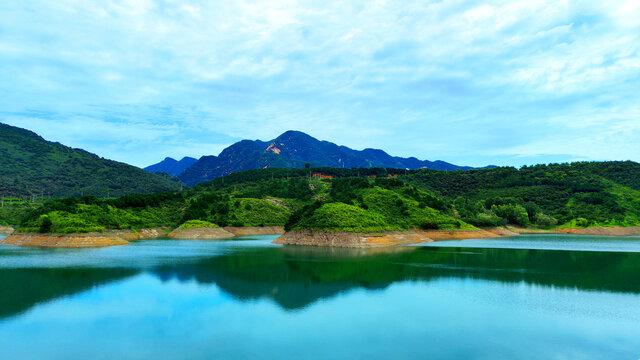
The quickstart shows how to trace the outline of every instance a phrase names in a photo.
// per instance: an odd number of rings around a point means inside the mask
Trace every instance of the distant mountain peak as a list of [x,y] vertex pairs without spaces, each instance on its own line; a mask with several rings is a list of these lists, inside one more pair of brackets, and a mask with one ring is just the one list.
[[185,169],[189,167],[198,161],[197,159],[190,157],[184,157],[179,161],[178,161],[171,157],[165,157],[165,159],[159,163],[149,166],[143,169],[150,172],[157,173],[163,172],[171,175],[176,176],[182,173]]
[[301,131],[293,130],[287,130],[276,138],[276,140],[284,138],[290,138],[294,137],[305,138],[310,138],[316,140],[316,139],[309,135]]
[[303,132],[289,129],[271,141],[253,140],[243,140],[226,148],[217,156],[204,156],[178,176],[184,182],[189,185],[193,185],[235,172],[264,168],[303,168],[307,162],[316,167],[325,167],[348,168],[360,167],[367,168],[371,167],[406,168],[411,169],[428,168],[442,170],[470,169],[470,167],[463,167],[441,161],[432,162],[427,160],[419,160],[414,157],[408,158],[394,157],[379,149],[368,148],[364,150],[355,150],[326,141],[319,140]]

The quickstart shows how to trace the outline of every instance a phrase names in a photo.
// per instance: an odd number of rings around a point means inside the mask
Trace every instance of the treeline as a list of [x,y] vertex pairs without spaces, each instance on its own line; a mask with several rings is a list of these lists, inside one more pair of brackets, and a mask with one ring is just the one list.
[[472,222],[481,223],[480,219],[488,219],[493,215],[504,218],[510,222],[522,225],[535,224],[546,226],[556,223],[580,226],[591,225],[636,225],[640,219],[639,185],[640,163],[628,162],[589,162],[527,166],[517,169],[508,167],[467,171],[443,172],[421,170],[403,177],[406,182],[420,188],[438,194],[453,204],[462,217]]
[[[405,229],[411,227],[430,229],[451,229],[475,226],[490,227],[508,224],[546,228],[557,226],[580,227],[599,225],[636,225],[640,223],[640,164],[629,162],[608,162],[540,165],[517,169],[508,167],[465,171],[412,170],[375,168],[365,169],[343,169],[329,168],[252,170],[233,174],[185,190],[143,195],[128,195],[104,200],[91,196],[49,200],[22,215],[20,224],[23,229],[78,231],[103,228],[134,228],[158,226],[175,227],[187,221],[205,221],[222,226],[256,226],[285,225],[289,228],[374,229]],[[313,174],[321,174],[323,178],[314,178]],[[335,219],[333,223],[327,222],[327,218]]]

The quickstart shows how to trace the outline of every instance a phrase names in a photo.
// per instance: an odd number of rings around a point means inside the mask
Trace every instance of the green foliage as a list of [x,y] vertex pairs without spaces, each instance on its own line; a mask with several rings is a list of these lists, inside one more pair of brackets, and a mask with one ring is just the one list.
[[285,224],[292,213],[280,204],[278,200],[270,199],[271,200],[259,199],[242,198],[231,200],[231,210],[227,222],[233,226],[281,226]]
[[469,224],[480,227],[498,227],[506,225],[507,221],[501,217],[494,215],[490,213],[479,213],[475,215],[470,217],[464,217],[460,219]]
[[42,215],[40,218],[40,224],[39,231],[42,233],[47,233],[51,232],[53,224],[53,223],[49,216],[47,215]]
[[[395,179],[370,180],[354,178],[352,179],[341,179],[333,181],[329,199],[333,205],[338,202],[352,207],[341,209],[350,209],[357,208],[384,222],[384,226],[378,224],[380,229],[395,230],[405,230],[413,228],[436,229],[474,229],[470,225],[442,212],[426,206],[427,201],[444,208],[444,202],[429,194],[414,188],[407,186]],[[308,228],[332,231],[336,231],[336,224],[308,219],[318,219],[325,210],[321,202],[317,201],[294,213],[290,218],[285,229],[293,229]],[[352,231],[345,229],[357,227],[345,225],[340,231]]]
[[525,226],[529,223],[529,218],[528,214],[526,210],[523,206],[519,205],[509,204],[503,205],[492,205],[491,211],[500,217],[506,219],[508,223],[520,225]]
[[535,224],[541,227],[549,227],[557,225],[558,221],[554,218],[551,216],[546,215],[542,213],[537,213],[535,216]]
[[[501,216],[491,212],[492,206],[511,205],[519,205],[525,208],[529,222],[541,226],[551,226],[556,221],[566,227],[577,226],[574,220],[580,218],[585,219],[588,225],[583,226],[610,225],[632,226],[640,224],[640,164],[628,161],[622,162],[588,162],[527,166],[517,169],[511,167],[465,171],[444,172],[429,170],[411,171],[403,180],[420,189],[440,194],[445,201],[450,203],[461,219],[477,225],[481,225],[480,214]],[[509,222],[525,224],[524,218],[517,220],[512,213]]]
[[384,216],[387,223],[397,228],[406,229],[414,228],[441,229],[473,228],[452,217],[434,209],[425,206],[413,199],[407,198],[401,195],[406,192],[405,186],[397,186],[392,190],[384,189],[376,186],[376,187],[360,190],[361,198],[360,202],[364,208],[374,211]]
[[[332,179],[309,179],[309,171],[302,169],[275,169],[253,170],[234,174],[183,191],[141,195],[130,195],[109,199],[99,199],[92,196],[58,199],[38,203],[8,202],[0,211],[0,220],[34,231],[50,230],[59,232],[152,227],[159,226],[175,227],[191,220],[204,221],[221,226],[259,226],[284,225],[286,229],[315,228],[333,231],[359,228],[403,230],[413,228],[436,229],[472,229],[476,226],[487,227],[503,226],[507,223],[545,227],[627,226],[640,224],[640,190],[636,189],[637,181],[625,177],[625,170],[633,174],[640,164],[614,162],[541,165],[522,169],[506,168],[445,172],[429,170],[408,171],[393,169],[357,169],[313,168],[313,172],[336,177]],[[355,224],[354,219],[365,220],[362,226]],[[344,216],[335,215],[338,210],[346,211]],[[50,220],[51,224],[43,223],[44,216]]]
[[82,150],[69,148],[58,143],[48,142],[33,132],[3,124],[0,124],[0,187],[0,195],[9,196],[25,196],[31,198],[40,198],[54,196],[77,196],[88,194],[105,197],[139,193],[148,193],[180,189],[180,183],[126,164],[101,158],[95,155]]
[[355,206],[342,203],[328,203],[322,205],[313,212],[311,216],[303,218],[293,229],[314,229],[326,231],[357,232],[371,232],[398,229],[395,227],[391,226],[385,222],[383,216],[375,212],[365,210]]
[[206,221],[196,220],[189,220],[179,226],[179,229],[183,229],[204,228],[218,228],[219,226],[215,224]]

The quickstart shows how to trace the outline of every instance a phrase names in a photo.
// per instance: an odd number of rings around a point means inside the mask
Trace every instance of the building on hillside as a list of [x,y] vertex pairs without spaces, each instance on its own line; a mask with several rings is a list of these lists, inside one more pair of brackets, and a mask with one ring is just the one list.
[[321,174],[322,173],[313,173],[312,176],[315,179],[334,179],[334,176]]

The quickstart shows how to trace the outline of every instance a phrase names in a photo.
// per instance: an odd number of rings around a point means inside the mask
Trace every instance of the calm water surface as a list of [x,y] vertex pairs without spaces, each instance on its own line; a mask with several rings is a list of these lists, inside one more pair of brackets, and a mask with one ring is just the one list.
[[0,359],[288,359],[394,359],[398,358],[493,359],[640,359],[640,238],[626,238],[537,235],[503,239],[438,242],[429,246],[396,248],[388,250],[358,250],[272,246],[273,236],[248,237],[225,241],[187,241],[165,240],[140,241],[128,246],[95,249],[41,249],[0,246]]

